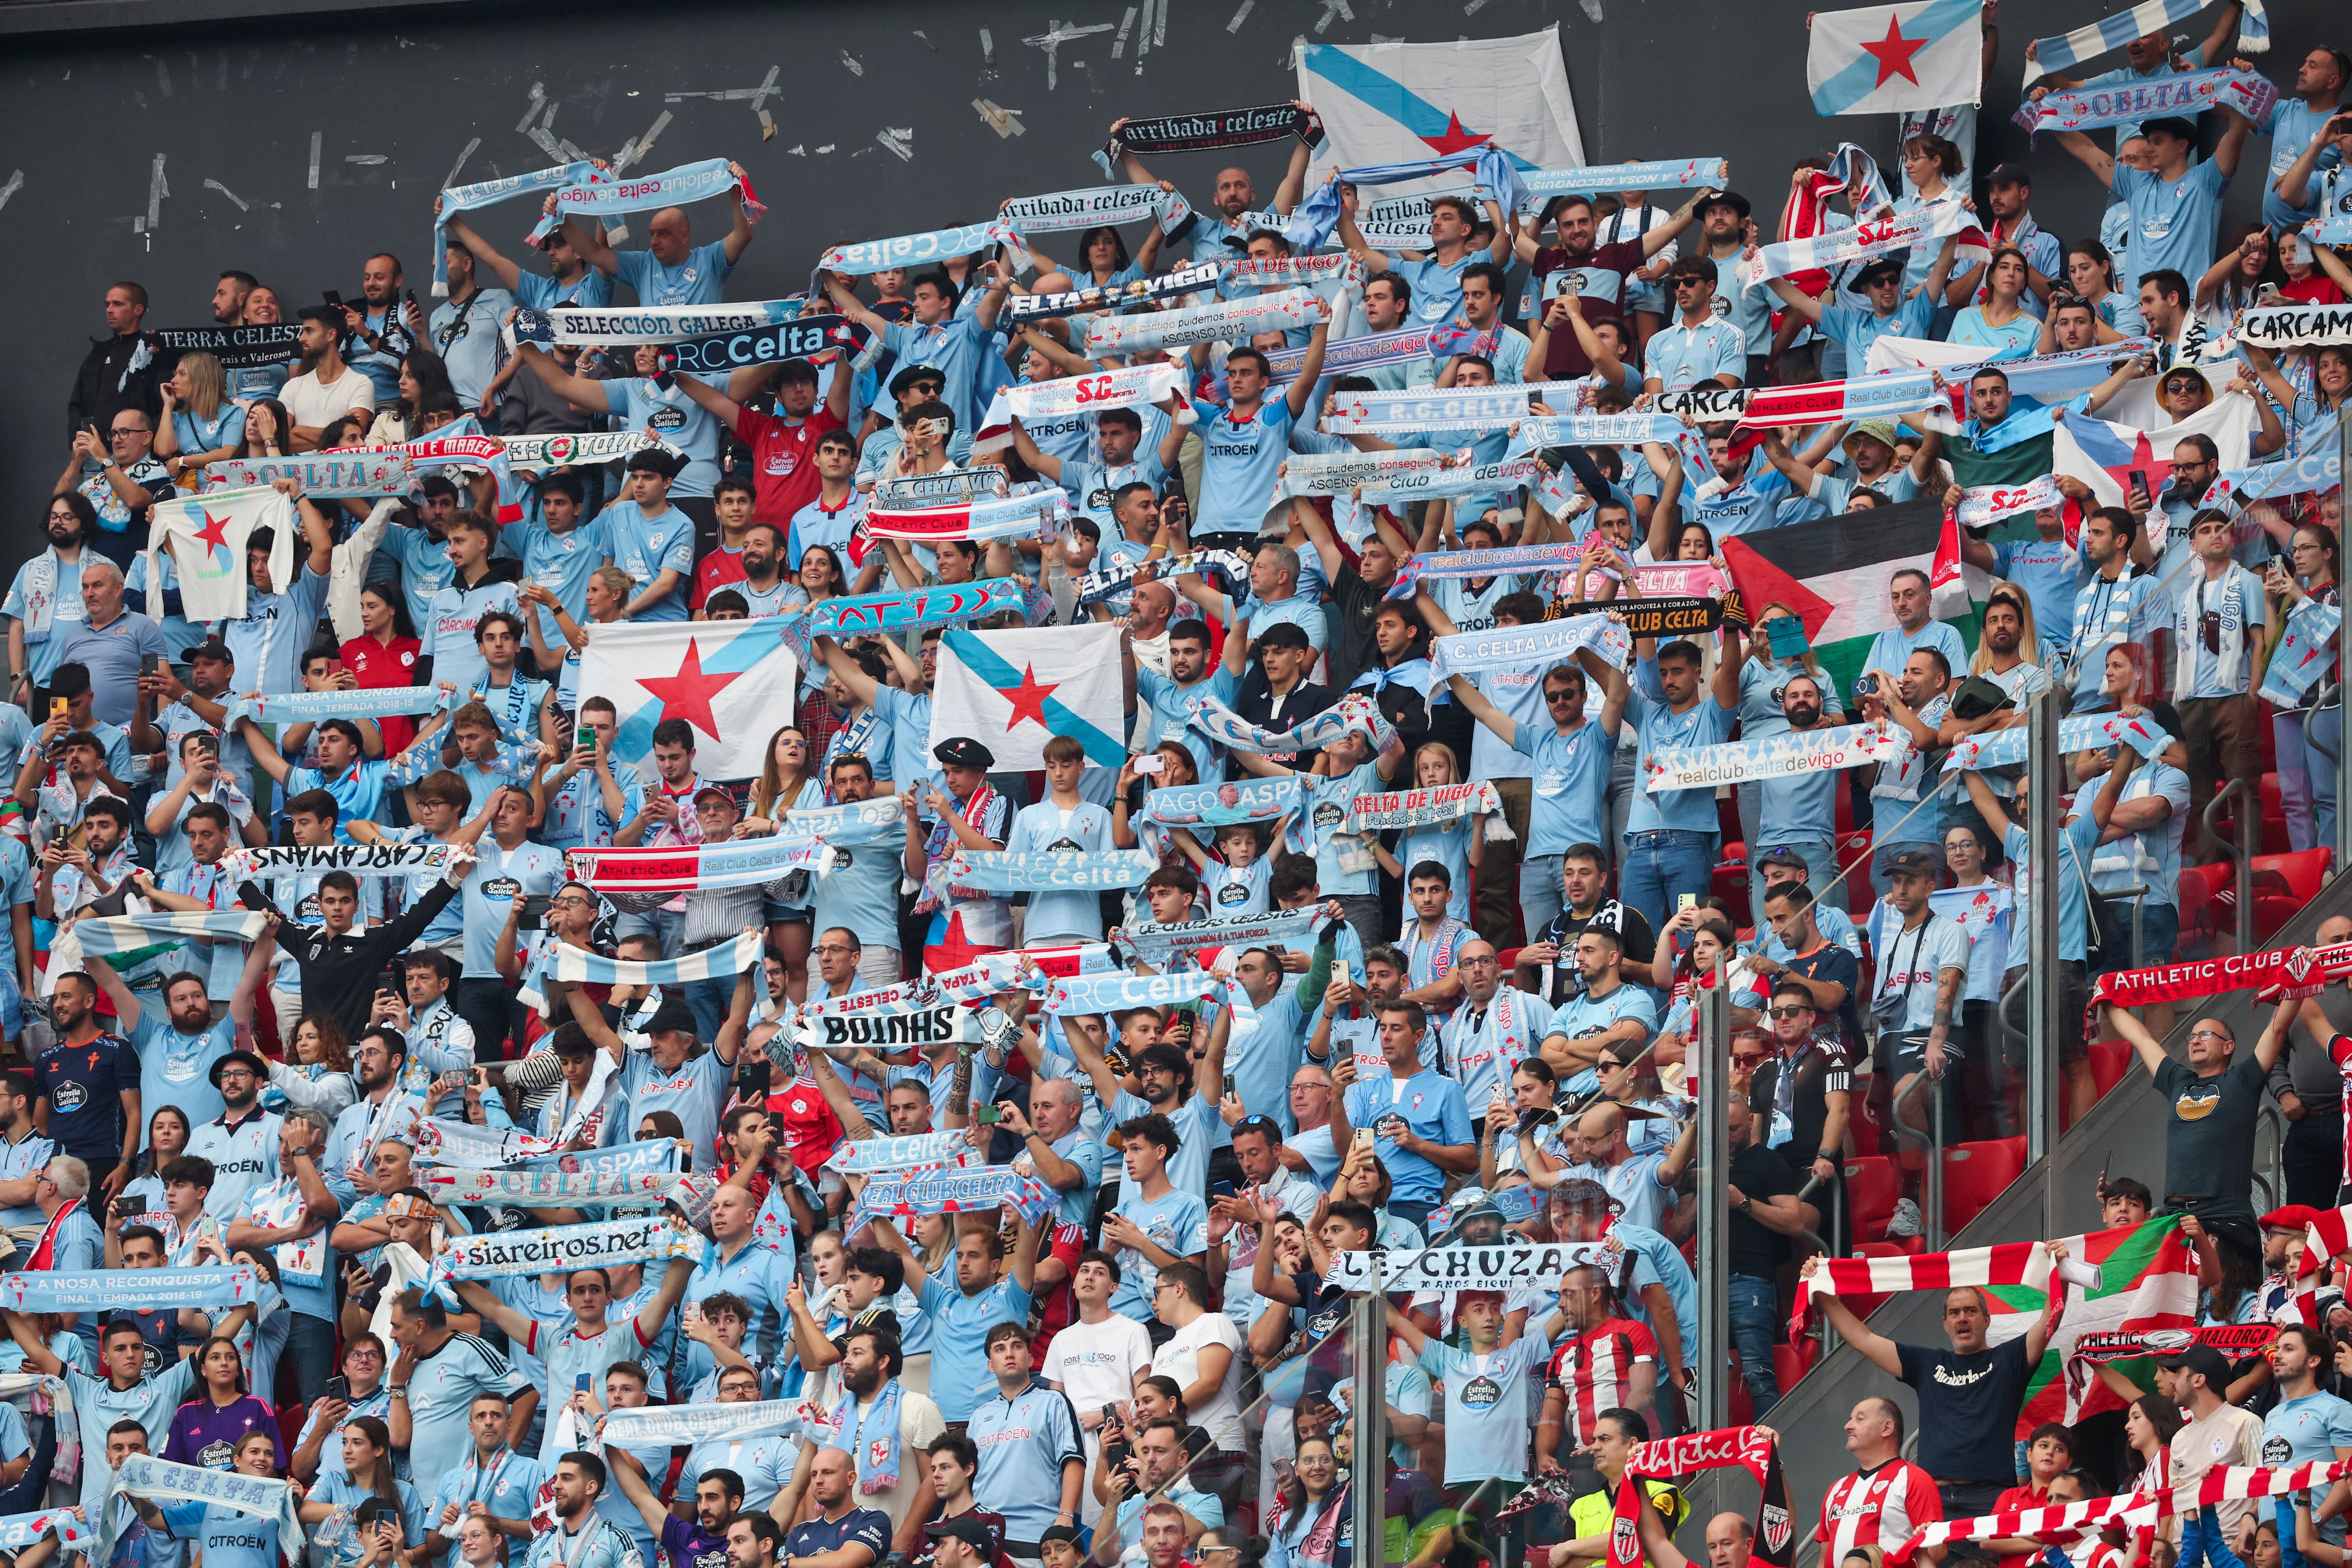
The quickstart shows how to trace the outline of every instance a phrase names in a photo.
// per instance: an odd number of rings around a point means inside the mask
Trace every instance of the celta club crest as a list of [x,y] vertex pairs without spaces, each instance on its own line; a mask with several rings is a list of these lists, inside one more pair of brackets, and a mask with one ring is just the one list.
[[1791,1537],[1791,1522],[1788,1510],[1777,1504],[1767,1502],[1760,1510],[1761,1531],[1769,1552],[1776,1557],[1786,1551]]
[[937,979],[929,973],[924,973],[912,982],[914,988],[909,998],[919,1006],[929,1007],[937,1005],[941,994]]
[[890,1445],[887,1438],[868,1441],[868,1462],[870,1467],[879,1468],[887,1465]]

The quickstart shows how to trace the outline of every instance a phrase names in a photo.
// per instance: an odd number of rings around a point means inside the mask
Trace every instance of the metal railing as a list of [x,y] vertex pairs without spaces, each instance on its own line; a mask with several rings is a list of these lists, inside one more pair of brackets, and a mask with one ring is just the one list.
[[1890,1104],[1889,1131],[1897,1140],[1916,1142],[1925,1146],[1926,1154],[1921,1203],[1926,1249],[1937,1252],[1944,1248],[1946,1236],[1943,1207],[1944,1095],[1937,1091],[1927,1108],[1930,1131],[1922,1133],[1903,1120],[1904,1106],[1929,1086],[1940,1089],[1941,1080],[1921,1070]]
[[[2242,954],[2253,949],[2253,918],[2252,837],[2260,805],[2243,778],[2231,778],[2209,802],[2202,815],[2202,828],[2232,858],[2235,898],[2235,949]],[[2237,804],[2234,836],[2225,838],[2215,823],[2216,813],[2234,800]]]

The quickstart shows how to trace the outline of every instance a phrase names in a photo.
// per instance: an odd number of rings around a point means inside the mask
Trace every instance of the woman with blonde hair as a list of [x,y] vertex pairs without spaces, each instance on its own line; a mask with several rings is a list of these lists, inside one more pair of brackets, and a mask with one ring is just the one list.
[[[1393,854],[1377,836],[1370,839],[1375,857],[1389,874],[1408,881],[1412,868],[1429,861],[1443,866],[1452,879],[1446,910],[1448,917],[1465,923],[1470,920],[1471,872],[1482,857],[1487,818],[1482,813],[1402,829]],[[1412,789],[1438,789],[1461,784],[1459,764],[1451,745],[1432,741],[1420,746],[1412,755]],[[1401,917],[1410,925],[1415,916],[1407,896]]]
[[235,457],[243,444],[247,412],[226,398],[225,371],[215,355],[194,351],[182,355],[162,389],[162,417],[158,420],[154,452],[184,489],[194,489],[202,466]]
[[[589,639],[586,628],[571,616],[551,591],[532,584],[518,591],[519,601],[548,609],[553,616],[567,646],[562,656],[557,685],[557,707],[566,712],[575,712],[579,702],[578,681],[582,654]],[[583,597],[590,624],[612,624],[624,619],[635,586],[635,580],[621,567],[608,563],[591,573]],[[557,656],[545,641],[542,616],[527,613],[523,617],[533,656],[541,670],[557,662]]]
[[[800,728],[789,723],[777,729],[771,737],[761,774],[752,788],[751,815],[736,826],[737,838],[774,835],[790,811],[819,807],[824,804],[823,782],[814,776],[812,763],[813,747]],[[770,899],[762,906],[772,945],[785,966],[787,994],[795,1001],[804,998],[813,921],[813,906],[790,906]]]

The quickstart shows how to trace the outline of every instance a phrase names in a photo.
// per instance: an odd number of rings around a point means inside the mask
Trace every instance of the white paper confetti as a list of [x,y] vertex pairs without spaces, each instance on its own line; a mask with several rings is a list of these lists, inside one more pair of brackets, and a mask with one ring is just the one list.
[[1237,34],[1254,7],[1255,0],[1243,0],[1241,5],[1227,26],[1228,34]]
[[986,99],[974,99],[972,106],[1003,140],[1025,134],[1025,127],[1018,120],[1021,110],[1005,109]]
[[903,161],[911,162],[912,155],[911,147],[912,128],[886,128],[877,133],[876,139],[879,145],[899,157]]
[[0,184],[0,207],[5,207],[7,202],[25,184],[25,176],[22,169],[15,169],[5,184]]
[[154,156],[152,168],[150,195],[145,221],[146,230],[151,232],[159,225],[161,202],[170,195],[164,174],[167,154],[160,153]]
[[319,187],[322,132],[314,131],[310,138],[307,188],[316,191]]
[[515,128],[518,134],[527,132],[537,120],[544,101],[545,95],[543,83],[534,81],[530,88],[530,100],[525,113]]
[[345,156],[344,161],[349,163],[369,166],[378,165],[388,162],[388,156],[378,154],[350,154]]
[[478,135],[469,141],[454,163],[443,184],[445,187],[453,186],[457,184],[458,175],[467,163],[481,144],[481,140]]
[[1347,0],[1322,0],[1323,12],[1312,29],[1318,36],[1325,33],[1335,16],[1352,22],[1355,18]]
[[249,205],[219,181],[208,178],[203,182],[204,187],[217,191],[236,205],[241,212],[250,210]]
[[855,75],[862,78],[865,73],[863,65],[845,48],[840,53],[841,63]]
[[1138,15],[1138,7],[1129,5],[1118,26],[1110,53],[1110,58],[1117,59],[1121,58]]

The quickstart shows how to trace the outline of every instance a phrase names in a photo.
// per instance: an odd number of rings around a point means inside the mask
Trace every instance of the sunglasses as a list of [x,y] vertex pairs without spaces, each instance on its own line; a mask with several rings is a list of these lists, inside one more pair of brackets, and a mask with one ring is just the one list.
[[1810,1016],[1814,1009],[1800,1006],[1775,1006],[1769,1009],[1770,1016],[1777,1019],[1796,1019]]
[[1676,289],[1711,285],[1711,280],[1693,278],[1675,279],[1674,286]]

